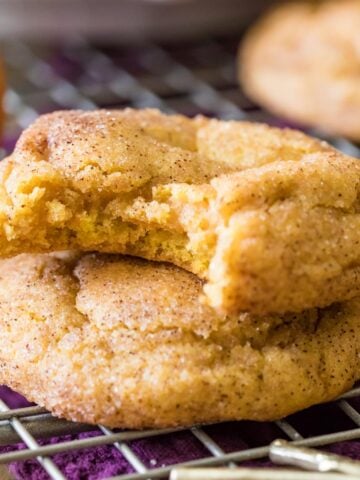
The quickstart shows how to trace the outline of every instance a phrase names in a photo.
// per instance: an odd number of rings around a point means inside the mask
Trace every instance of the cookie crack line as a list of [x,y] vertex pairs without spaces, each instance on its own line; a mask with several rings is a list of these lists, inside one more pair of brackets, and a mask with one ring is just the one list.
[[211,120],[203,117],[191,119],[178,115],[165,115],[155,110],[126,110],[121,111],[59,112],[41,117],[22,134],[12,155],[0,164],[0,256],[4,257],[26,252],[47,252],[70,249],[135,255],[152,260],[171,262],[192,272],[205,281],[203,301],[224,315],[248,311],[258,314],[294,312],[352,298],[359,293],[360,244],[358,240],[359,222],[360,165],[357,160],[342,154],[330,146],[300,132],[244,122]]

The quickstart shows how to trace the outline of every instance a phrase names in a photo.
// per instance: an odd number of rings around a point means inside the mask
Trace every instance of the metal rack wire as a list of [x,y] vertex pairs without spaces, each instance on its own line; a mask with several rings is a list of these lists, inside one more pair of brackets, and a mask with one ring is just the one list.
[[[45,47],[16,42],[2,45],[8,76],[9,87],[5,101],[5,108],[9,119],[5,149],[10,150],[22,129],[41,113],[63,108],[124,107],[155,107],[167,112],[181,112],[189,115],[201,113],[229,119],[265,120],[276,125],[280,123],[251,104],[240,91],[236,78],[235,57],[238,39],[208,39],[194,43],[167,46],[151,45],[122,48],[96,47],[79,38],[64,45]],[[201,458],[185,461],[180,465],[204,466],[221,465],[258,459],[268,456],[268,443],[265,439],[256,445],[226,452],[207,426],[197,426],[190,429],[115,432],[103,426],[94,427],[76,424],[53,417],[39,406],[11,409],[4,401],[0,401],[0,446],[23,442],[27,448],[0,454],[0,464],[35,458],[52,480],[67,480],[51,457],[60,452],[79,451],[102,445],[117,449],[132,468],[133,472],[111,478],[129,480],[167,477],[173,465],[162,465],[162,458],[156,458],[148,467],[134,450],[131,441],[171,435],[175,432],[184,431],[202,445],[204,453]],[[275,422],[277,435],[303,445],[322,446],[360,438],[360,414],[356,408],[356,397],[360,396],[360,386],[333,403],[332,417],[341,416],[346,419],[346,428],[309,434],[302,432],[294,418]],[[360,157],[360,149],[343,139],[329,139],[338,147]],[[71,439],[43,445],[36,439],[66,435],[76,435]],[[95,431],[91,438],[77,437],[78,432]],[[244,422],[238,422],[234,428],[242,430]]]

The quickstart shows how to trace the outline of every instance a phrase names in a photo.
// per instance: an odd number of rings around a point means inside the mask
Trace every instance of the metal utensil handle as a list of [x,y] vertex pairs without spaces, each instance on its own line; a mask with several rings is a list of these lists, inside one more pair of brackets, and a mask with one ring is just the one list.
[[232,469],[226,468],[206,468],[202,469],[174,469],[171,473],[170,480],[358,480],[359,476],[346,475],[334,473],[317,473],[309,472],[309,473],[291,470],[260,469],[236,468]]
[[360,462],[356,461],[337,455],[324,452],[318,450],[294,445],[291,443],[284,440],[277,440],[270,445],[270,450],[269,457],[276,464],[292,466],[303,469],[321,472],[340,472],[345,474],[357,476],[357,478],[360,478]]

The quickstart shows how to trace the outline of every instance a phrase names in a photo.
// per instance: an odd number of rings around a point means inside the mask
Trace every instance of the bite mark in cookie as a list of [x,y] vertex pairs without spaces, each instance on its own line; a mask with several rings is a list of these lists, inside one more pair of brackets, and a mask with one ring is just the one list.
[[152,260],[171,262],[194,273],[204,280],[205,301],[220,312],[233,313],[248,311],[259,313],[297,311],[351,298],[358,294],[360,266],[359,161],[342,154],[328,145],[296,131],[272,128],[266,125],[164,115],[155,110],[125,111],[61,112],[41,117],[21,137],[12,156],[0,164],[0,257],[26,252],[47,252],[68,249],[137,255]]

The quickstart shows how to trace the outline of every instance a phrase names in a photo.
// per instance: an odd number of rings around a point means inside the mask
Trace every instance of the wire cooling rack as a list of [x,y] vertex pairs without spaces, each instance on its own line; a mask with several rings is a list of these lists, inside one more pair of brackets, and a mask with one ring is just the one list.
[[[58,109],[74,108],[89,109],[93,108],[154,107],[167,112],[178,112],[190,115],[201,113],[228,119],[244,119],[264,121],[277,125],[283,124],[249,102],[237,86],[235,57],[238,39],[226,38],[165,46],[155,45],[124,47],[96,47],[79,38],[61,46],[42,46],[13,41],[2,45],[9,85],[5,101],[5,107],[8,117],[5,151],[10,151],[21,130],[40,114]],[[256,438],[245,442],[243,448],[232,451],[225,450],[220,442],[223,425],[193,427],[189,429],[115,432],[101,425],[96,427],[74,423],[55,418],[43,408],[36,406],[12,409],[4,401],[0,401],[0,446],[23,442],[26,448],[0,454],[0,464],[29,459],[36,459],[52,480],[67,480],[51,457],[60,452],[80,451],[102,445],[117,449],[132,468],[133,472],[111,478],[129,480],[167,477],[173,465],[163,462],[163,458],[154,458],[147,466],[131,446],[133,441],[143,439],[149,440],[165,436],[169,438],[176,432],[184,431],[198,442],[203,448],[202,458],[186,459],[177,465],[198,466],[225,465],[234,462],[243,462],[267,457],[270,438],[262,435],[261,425],[248,422],[235,422],[231,428],[242,436],[251,424]],[[360,386],[331,404],[318,407],[271,424],[273,438],[280,437],[308,446],[325,446],[360,438]],[[76,436],[71,439],[49,444],[38,443],[39,438],[57,437],[87,431],[96,432],[89,438]],[[339,148],[360,157],[360,149],[343,139],[328,139]],[[318,423],[320,417],[325,419]]]

